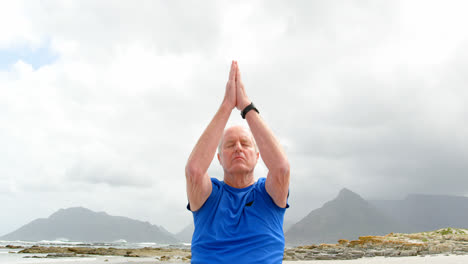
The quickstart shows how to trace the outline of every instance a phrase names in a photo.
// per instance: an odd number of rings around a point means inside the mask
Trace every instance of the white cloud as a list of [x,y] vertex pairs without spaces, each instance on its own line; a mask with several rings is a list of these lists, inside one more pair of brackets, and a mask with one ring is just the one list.
[[17,1],[4,2],[1,4],[0,15],[0,49],[9,48],[13,46],[25,45],[38,46],[41,42],[41,36],[33,31],[32,21],[27,16],[25,9],[28,4],[21,0]]
[[[466,194],[467,182],[460,176],[466,174],[467,124],[467,54],[464,48],[468,38],[463,27],[468,22],[463,13],[463,2],[444,4],[434,2],[326,3],[266,1],[196,3],[143,1],[138,3],[107,1],[45,1],[14,4],[0,7],[0,48],[22,46],[35,47],[46,40],[58,57],[53,63],[35,69],[26,62],[19,61],[0,73],[0,192],[5,200],[16,204],[0,233],[10,232],[17,223],[48,216],[60,207],[81,206],[100,211],[142,219],[177,231],[192,218],[186,209],[184,166],[191,149],[222,101],[230,60],[238,59],[249,96],[259,108],[262,115],[285,146],[292,166],[291,191],[289,217],[297,219],[336,195],[341,187],[347,187],[367,197],[399,198],[409,192]],[[222,178],[222,170],[215,159],[209,171],[211,176]],[[233,111],[230,124],[243,123],[237,111]],[[266,168],[261,162],[256,170],[257,176],[265,176]]]

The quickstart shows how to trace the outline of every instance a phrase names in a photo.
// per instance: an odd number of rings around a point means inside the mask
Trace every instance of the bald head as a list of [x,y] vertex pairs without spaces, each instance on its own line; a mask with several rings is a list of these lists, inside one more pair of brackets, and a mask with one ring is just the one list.
[[258,148],[254,138],[250,130],[250,129],[240,125],[235,125],[237,126],[232,126],[228,128],[225,129],[221,138],[218,145],[218,153],[221,153],[221,148],[223,144],[224,140],[226,134],[231,133],[247,133],[252,142],[255,147],[256,152],[258,152]]

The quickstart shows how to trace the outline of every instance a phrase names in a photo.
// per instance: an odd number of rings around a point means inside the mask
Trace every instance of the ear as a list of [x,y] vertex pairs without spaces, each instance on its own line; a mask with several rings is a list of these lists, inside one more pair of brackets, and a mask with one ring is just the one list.
[[256,162],[258,162],[259,156],[259,152],[257,152],[256,155]]
[[220,159],[220,155],[218,152],[217,157],[219,162],[222,166],[221,157]]

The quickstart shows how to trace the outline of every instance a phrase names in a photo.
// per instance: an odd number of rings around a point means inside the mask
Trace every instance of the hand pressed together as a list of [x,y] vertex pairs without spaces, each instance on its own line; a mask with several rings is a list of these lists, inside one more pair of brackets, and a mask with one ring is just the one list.
[[251,103],[246,93],[244,85],[242,82],[239,67],[237,61],[232,61],[231,67],[229,75],[229,79],[227,83],[225,92],[224,101],[231,109],[237,108],[237,109],[242,111],[245,107]]

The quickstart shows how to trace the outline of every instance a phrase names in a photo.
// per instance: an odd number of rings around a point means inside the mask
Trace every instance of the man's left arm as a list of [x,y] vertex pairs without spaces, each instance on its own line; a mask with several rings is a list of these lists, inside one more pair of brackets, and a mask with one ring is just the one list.
[[[271,130],[266,123],[256,111],[250,110],[245,116],[246,119],[258,146],[262,158],[268,169],[268,174],[265,185],[266,190],[277,206],[284,208],[287,206],[287,201],[289,189],[290,173],[290,166],[286,155],[283,149]],[[237,97],[237,108],[242,111],[247,106],[251,103],[246,94],[244,86],[241,80],[239,67],[237,67],[236,85]]]

